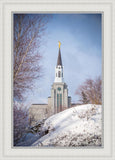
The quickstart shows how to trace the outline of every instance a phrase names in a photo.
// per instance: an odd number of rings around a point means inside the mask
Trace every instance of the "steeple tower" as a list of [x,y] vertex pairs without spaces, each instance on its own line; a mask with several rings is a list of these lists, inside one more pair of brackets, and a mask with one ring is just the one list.
[[64,81],[63,74],[63,68],[61,56],[61,49],[60,51],[61,42],[59,42],[59,49],[57,63],[55,69],[55,80],[52,86],[51,91],[51,97],[48,98],[48,105],[50,109],[51,107],[52,113],[52,114],[57,113],[65,109],[66,108],[72,107],[71,106],[71,97],[68,96],[68,89],[67,85]]
[[59,40],[59,51],[58,55],[57,64],[55,68],[55,82],[64,82],[63,73],[63,68],[61,56],[61,50],[60,49],[61,43]]

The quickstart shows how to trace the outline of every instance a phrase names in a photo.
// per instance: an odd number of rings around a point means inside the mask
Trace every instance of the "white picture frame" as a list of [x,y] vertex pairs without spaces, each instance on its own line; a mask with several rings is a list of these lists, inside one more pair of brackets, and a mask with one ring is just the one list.
[[[115,129],[114,125],[115,123],[115,119],[114,117],[115,111],[114,107],[115,103],[114,99],[115,99],[114,87],[115,75],[115,59],[114,55],[115,49],[115,4],[114,0],[102,0],[98,1],[94,0],[85,1],[81,0],[72,1],[68,0],[58,1],[49,0],[45,1],[46,0],[42,0],[26,1],[28,0],[20,1],[5,0],[0,2],[1,16],[2,22],[0,26],[1,32],[1,57],[2,55],[1,62],[1,76],[2,78],[0,83],[2,88],[1,93],[2,97],[1,110],[1,124],[0,139],[1,137],[0,146],[0,159],[3,160],[16,159],[14,160],[21,159],[28,159],[26,160],[33,159],[31,160],[38,159],[42,160],[49,159],[55,159],[53,160],[60,159],[67,160],[71,159],[87,160],[91,159],[92,160],[105,160],[103,159],[111,160],[115,159],[115,137],[114,139]],[[34,148],[31,147],[27,148],[13,148],[11,143],[12,135],[11,128],[12,130],[12,110],[11,106],[12,102],[12,85],[11,81],[12,81],[11,77],[12,73],[11,56],[12,58],[11,37],[12,32],[11,30],[12,24],[12,20],[11,18],[12,12],[54,12],[54,13],[61,12],[98,12],[104,12],[103,35],[103,55],[104,53],[103,60],[103,71],[104,75],[103,79],[104,83],[104,112],[103,110],[104,118],[103,124],[104,126],[104,146],[101,148],[83,149],[76,149],[78,148],[70,149],[62,149],[60,148],[56,149],[52,148],[48,149]]]

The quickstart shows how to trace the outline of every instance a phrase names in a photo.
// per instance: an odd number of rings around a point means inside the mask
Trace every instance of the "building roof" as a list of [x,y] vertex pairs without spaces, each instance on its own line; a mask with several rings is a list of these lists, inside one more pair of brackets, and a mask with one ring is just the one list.
[[59,47],[59,50],[57,62],[57,66],[59,65],[63,66],[62,65],[61,52]]

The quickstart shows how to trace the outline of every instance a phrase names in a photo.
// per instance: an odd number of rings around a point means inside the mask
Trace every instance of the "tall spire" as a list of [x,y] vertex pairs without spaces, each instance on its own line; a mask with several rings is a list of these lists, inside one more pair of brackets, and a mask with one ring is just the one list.
[[60,65],[62,66],[62,61],[61,56],[60,45],[61,47],[61,42],[59,40],[59,50],[57,62],[57,66]]
[[59,40],[59,51],[58,55],[57,64],[55,68],[55,81],[54,82],[58,83],[56,82],[60,83],[61,81],[61,83],[64,82],[63,73],[63,68],[61,56],[61,50],[60,49],[61,43]]

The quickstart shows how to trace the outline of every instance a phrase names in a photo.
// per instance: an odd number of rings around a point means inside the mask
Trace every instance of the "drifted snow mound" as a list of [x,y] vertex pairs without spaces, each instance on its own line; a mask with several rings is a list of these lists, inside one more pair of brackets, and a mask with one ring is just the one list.
[[81,105],[68,109],[67,109],[48,118],[45,122],[43,128],[46,131],[48,131],[47,134],[42,137],[33,144],[33,146],[63,146],[67,147],[84,146],[101,146],[101,136],[102,132],[101,128],[102,120],[102,116],[101,111],[102,113],[102,106],[100,105],[89,104],[85,105]]

